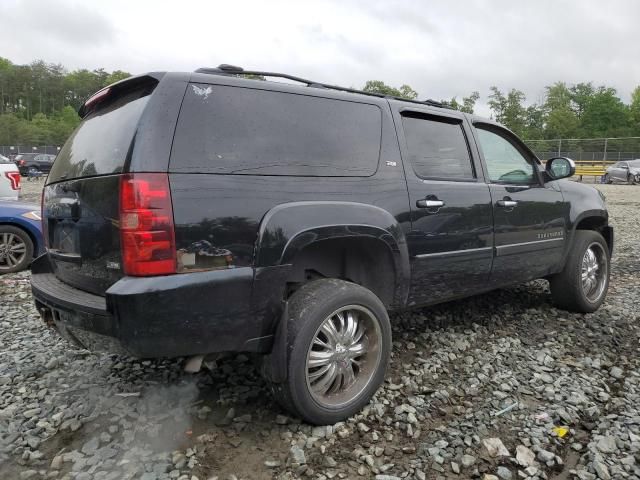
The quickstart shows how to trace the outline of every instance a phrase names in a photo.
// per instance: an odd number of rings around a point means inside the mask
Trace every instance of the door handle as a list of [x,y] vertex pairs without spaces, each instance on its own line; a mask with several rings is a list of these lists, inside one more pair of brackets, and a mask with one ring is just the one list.
[[439,208],[444,206],[445,205],[444,201],[431,199],[420,199],[422,200],[417,200],[416,205],[419,208]]
[[513,208],[517,206],[519,202],[509,199],[505,199],[497,201],[497,206],[507,208]]

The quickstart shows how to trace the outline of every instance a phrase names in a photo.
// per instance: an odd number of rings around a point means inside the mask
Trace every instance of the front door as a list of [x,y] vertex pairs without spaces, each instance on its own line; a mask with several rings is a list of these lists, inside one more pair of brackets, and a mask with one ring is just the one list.
[[614,164],[611,170],[611,177],[616,180],[621,181],[626,181],[629,173],[629,168],[627,162],[619,162]]
[[411,212],[411,230],[407,237],[412,274],[409,298],[409,305],[421,305],[434,303],[458,296],[464,296],[486,288],[492,261],[493,240],[491,199],[488,186],[483,180],[478,159],[472,155],[468,142],[471,132],[462,115],[455,112],[446,115],[440,111],[436,114],[428,109],[404,109],[396,113],[400,144],[407,181]]
[[493,204],[495,243],[495,257],[491,273],[491,284],[496,286],[543,277],[555,271],[562,260],[567,234],[568,205],[565,201],[556,181],[543,182],[535,156],[510,132],[494,125],[476,124],[475,132],[484,162]]

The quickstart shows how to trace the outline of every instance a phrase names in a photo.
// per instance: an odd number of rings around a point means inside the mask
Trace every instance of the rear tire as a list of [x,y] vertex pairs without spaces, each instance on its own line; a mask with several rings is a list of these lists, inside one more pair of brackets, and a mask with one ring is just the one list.
[[586,230],[576,230],[573,245],[568,255],[565,266],[562,272],[550,278],[550,286],[553,302],[558,308],[581,313],[591,313],[598,309],[605,299],[609,283],[610,267],[610,258],[608,246],[603,237],[598,232]]
[[289,300],[288,334],[286,364],[287,379],[281,383],[271,383],[271,389],[276,400],[288,411],[310,423],[320,425],[332,424],[344,420],[358,412],[366,405],[383,381],[389,359],[391,347],[391,328],[386,309],[376,295],[360,285],[336,279],[322,279],[303,285]]
[[0,274],[17,272],[27,268],[31,263],[33,256],[33,243],[27,233],[20,228],[9,225],[0,225]]

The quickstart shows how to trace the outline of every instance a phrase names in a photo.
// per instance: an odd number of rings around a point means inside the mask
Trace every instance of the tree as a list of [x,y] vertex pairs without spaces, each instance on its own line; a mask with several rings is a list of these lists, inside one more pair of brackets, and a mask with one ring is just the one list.
[[474,91],[467,97],[463,97],[463,103],[461,107],[460,106],[460,111],[471,114],[474,113],[475,104],[479,100],[480,96],[479,92]]
[[389,96],[399,97],[413,100],[418,97],[418,93],[409,86],[405,84],[398,89],[387,85],[383,82],[379,80],[368,80],[362,90],[369,93],[374,93]]
[[595,91],[586,104],[584,111],[581,117],[581,129],[583,134],[587,137],[605,137],[628,136],[632,133],[631,117],[629,109],[617,96],[616,90],[610,87],[600,86]]
[[581,118],[587,105],[591,99],[595,92],[593,86],[591,82],[587,83],[579,83],[571,87],[570,89],[572,96],[572,105],[577,117]]
[[631,103],[629,107],[630,121],[631,122],[632,134],[634,136],[640,136],[640,86],[637,86],[633,91],[631,97]]
[[527,139],[540,139],[545,137],[545,123],[546,117],[545,108],[536,104],[528,106],[525,113],[525,132],[522,136]]
[[506,96],[496,87],[492,86],[490,89],[492,93],[489,97],[488,105],[493,112],[497,122],[501,123],[519,135],[525,134],[526,120],[526,110],[522,105],[526,98],[523,92],[516,89],[511,89]]
[[130,77],[132,75],[129,73],[124,71],[118,70],[116,70],[107,76],[105,81],[106,85],[109,85],[125,79]]
[[544,136],[547,138],[572,138],[577,135],[579,127],[579,119],[571,105],[574,100],[574,95],[564,82],[556,82],[555,84],[546,87],[546,98],[544,107],[546,118]]
[[462,97],[462,103],[458,102],[456,97],[451,98],[449,101],[445,100],[441,100],[440,103],[441,103],[449,108],[467,113],[474,113],[475,104],[480,97],[479,92],[474,91],[467,97]]
[[80,121],[76,111],[83,102],[92,94],[109,84],[129,77],[130,73],[119,70],[110,73],[101,68],[91,71],[84,69],[68,72],[59,64],[52,64],[37,60],[28,65],[15,65],[10,60],[0,57],[0,144],[62,144]]

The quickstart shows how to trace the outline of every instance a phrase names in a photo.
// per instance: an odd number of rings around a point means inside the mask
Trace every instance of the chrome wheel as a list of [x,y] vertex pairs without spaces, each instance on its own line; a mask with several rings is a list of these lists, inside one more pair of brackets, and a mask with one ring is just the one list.
[[4,232],[0,234],[0,271],[12,269],[20,264],[24,261],[27,254],[27,247],[24,241],[16,234],[8,232]]
[[357,397],[370,383],[381,361],[381,331],[379,322],[372,312],[363,306],[349,305],[336,310],[323,321],[315,333],[307,354],[306,367],[306,375],[307,385],[314,400],[323,406],[337,407],[345,404]]
[[593,303],[597,302],[604,292],[606,285],[608,271],[608,264],[606,252],[600,244],[595,242],[590,244],[586,250],[582,260],[581,274],[582,288],[585,295],[588,300]]

